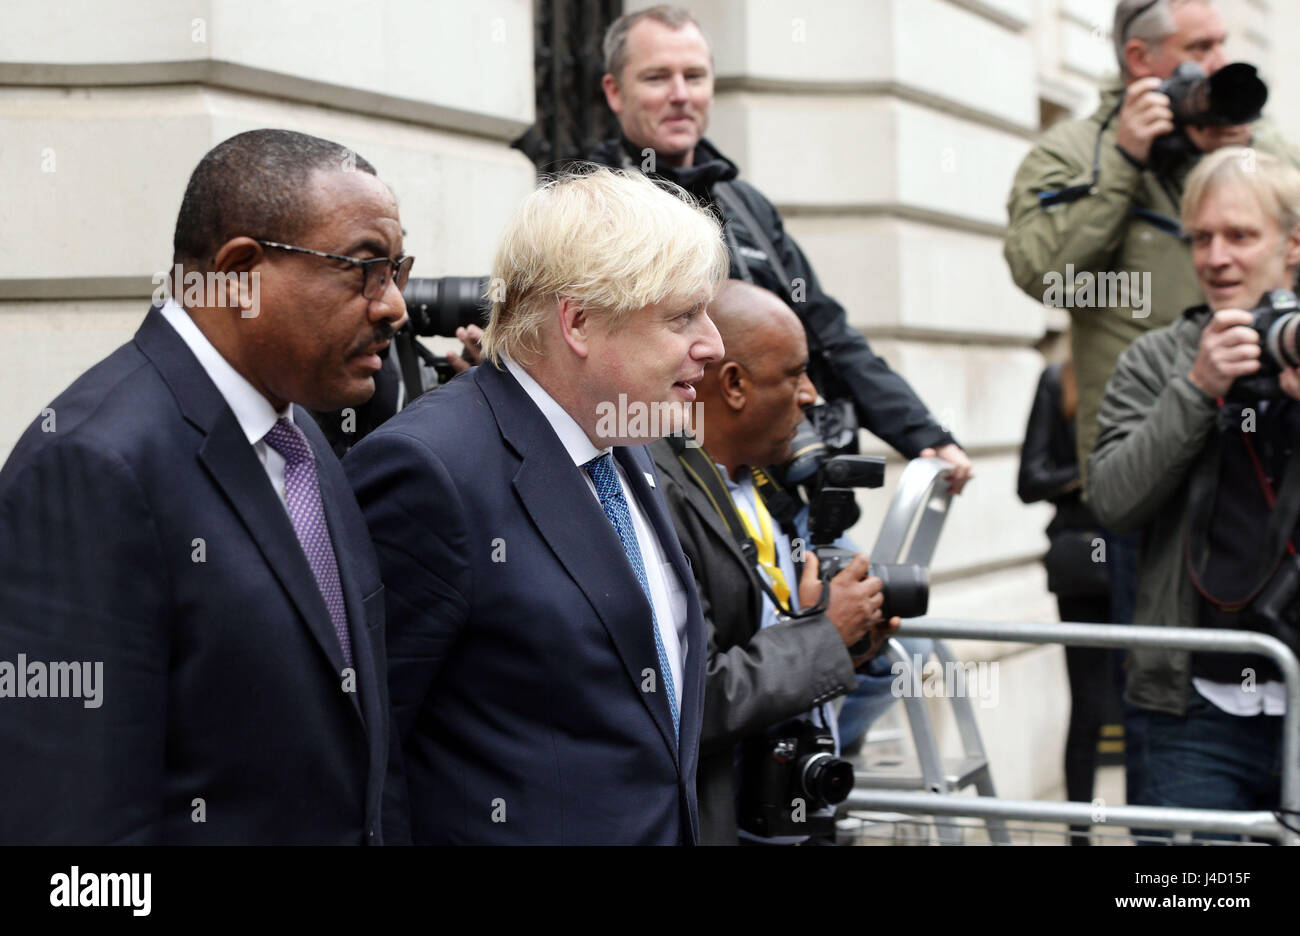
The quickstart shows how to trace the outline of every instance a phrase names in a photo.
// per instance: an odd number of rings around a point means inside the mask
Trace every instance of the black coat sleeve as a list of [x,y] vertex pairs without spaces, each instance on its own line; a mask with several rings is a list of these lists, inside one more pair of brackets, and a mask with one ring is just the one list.
[[[0,802],[0,841],[10,844],[156,844],[161,838],[170,646],[167,568],[144,487],[123,460],[104,447],[72,436],[43,444],[29,456],[23,442],[0,477],[0,668],[39,667],[53,681],[56,667],[78,666],[97,683],[93,693],[81,682],[82,698],[49,698],[55,687],[44,678],[24,686],[28,698],[0,698],[0,763],[6,776]],[[22,672],[0,673],[4,696],[14,696],[15,685],[5,679],[26,679]]]
[[1052,438],[1062,425],[1059,385],[1058,368],[1050,366],[1041,374],[1030,413],[1022,448],[1018,479],[1018,497],[1026,504],[1044,500],[1054,500],[1068,493],[1080,478],[1077,460],[1060,463],[1052,455]]
[[404,756],[420,712],[467,621],[471,577],[469,531],[455,484],[437,456],[421,441],[400,433],[382,433],[369,436],[350,451],[342,463],[369,529],[377,554],[386,594],[386,631],[391,730],[389,772],[384,793],[385,840],[401,845],[410,841],[414,807],[404,766]]
[[736,187],[780,257],[791,284],[788,290],[773,290],[793,299],[793,307],[810,334],[810,352],[816,356],[819,344],[854,401],[860,424],[910,459],[922,450],[955,442],[954,436],[941,426],[907,381],[892,369],[884,358],[874,353],[864,336],[849,325],[844,307],[823,291],[814,271],[795,239],[785,232],[783,222],[776,208],[752,186],[737,182]]

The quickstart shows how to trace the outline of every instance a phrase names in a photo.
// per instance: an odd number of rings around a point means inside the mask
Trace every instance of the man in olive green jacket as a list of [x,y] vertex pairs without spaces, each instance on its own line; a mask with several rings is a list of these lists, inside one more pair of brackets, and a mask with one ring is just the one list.
[[[1117,5],[1114,37],[1124,84],[1106,89],[1094,115],[1051,128],[1022,162],[1007,205],[1010,222],[1003,249],[1016,283],[1035,300],[1065,304],[1071,316],[1071,340],[1078,386],[1077,445],[1085,482],[1088,457],[1098,435],[1097,414],[1103,390],[1121,352],[1141,334],[1170,324],[1185,309],[1202,301],[1187,246],[1177,222],[1184,179],[1199,157],[1194,151],[1169,163],[1158,173],[1147,168],[1154,140],[1175,130],[1168,98],[1156,90],[1182,61],[1196,61],[1210,74],[1225,64],[1223,22],[1214,6],[1203,0],[1125,0]],[[1187,137],[1201,153],[1242,143],[1298,161],[1279,136],[1261,121],[1244,127],[1185,127]],[[1053,197],[1075,185],[1083,188]]]

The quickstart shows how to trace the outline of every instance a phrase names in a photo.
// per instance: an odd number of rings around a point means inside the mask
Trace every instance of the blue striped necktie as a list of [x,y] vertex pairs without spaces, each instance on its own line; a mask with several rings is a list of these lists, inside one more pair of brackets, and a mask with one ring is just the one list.
[[642,556],[637,540],[632,518],[611,453],[606,452],[583,465],[593,482],[602,507],[617,534],[651,610],[653,637],[658,659],[662,682],[666,692],[676,737],[679,732],[679,713],[672,673],[661,637]]

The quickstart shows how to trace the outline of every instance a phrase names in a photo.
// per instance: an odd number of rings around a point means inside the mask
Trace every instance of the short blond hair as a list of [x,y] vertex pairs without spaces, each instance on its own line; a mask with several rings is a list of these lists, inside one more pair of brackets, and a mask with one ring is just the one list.
[[1300,225],[1300,171],[1289,163],[1270,154],[1238,146],[1222,147],[1201,158],[1187,179],[1182,205],[1182,225],[1185,231],[1190,229],[1196,214],[1209,191],[1226,183],[1238,183],[1252,193],[1265,213],[1274,219],[1284,235]]
[[638,171],[615,171],[588,164],[546,181],[524,200],[506,227],[493,264],[490,320],[482,342],[485,355],[500,367],[503,355],[525,362],[540,352],[541,330],[562,296],[577,299],[588,312],[604,317],[614,330],[633,312],[658,303],[705,306],[728,277],[729,260],[718,219],[681,188],[665,181],[652,181]]

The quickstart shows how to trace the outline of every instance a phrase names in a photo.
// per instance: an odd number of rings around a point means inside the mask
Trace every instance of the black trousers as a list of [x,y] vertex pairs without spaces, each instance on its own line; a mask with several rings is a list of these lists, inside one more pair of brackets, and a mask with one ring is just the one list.
[[[1067,646],[1065,650],[1071,702],[1071,710],[1065,749],[1065,772],[1067,799],[1077,802],[1092,801],[1099,735],[1109,708],[1109,698],[1116,692],[1111,649]],[[1110,601],[1109,597],[1093,598],[1057,597],[1061,621],[1107,623],[1110,619]],[[1079,836],[1071,838],[1072,844],[1087,845],[1087,838]],[[1087,827],[1071,827],[1075,831],[1086,831]]]

